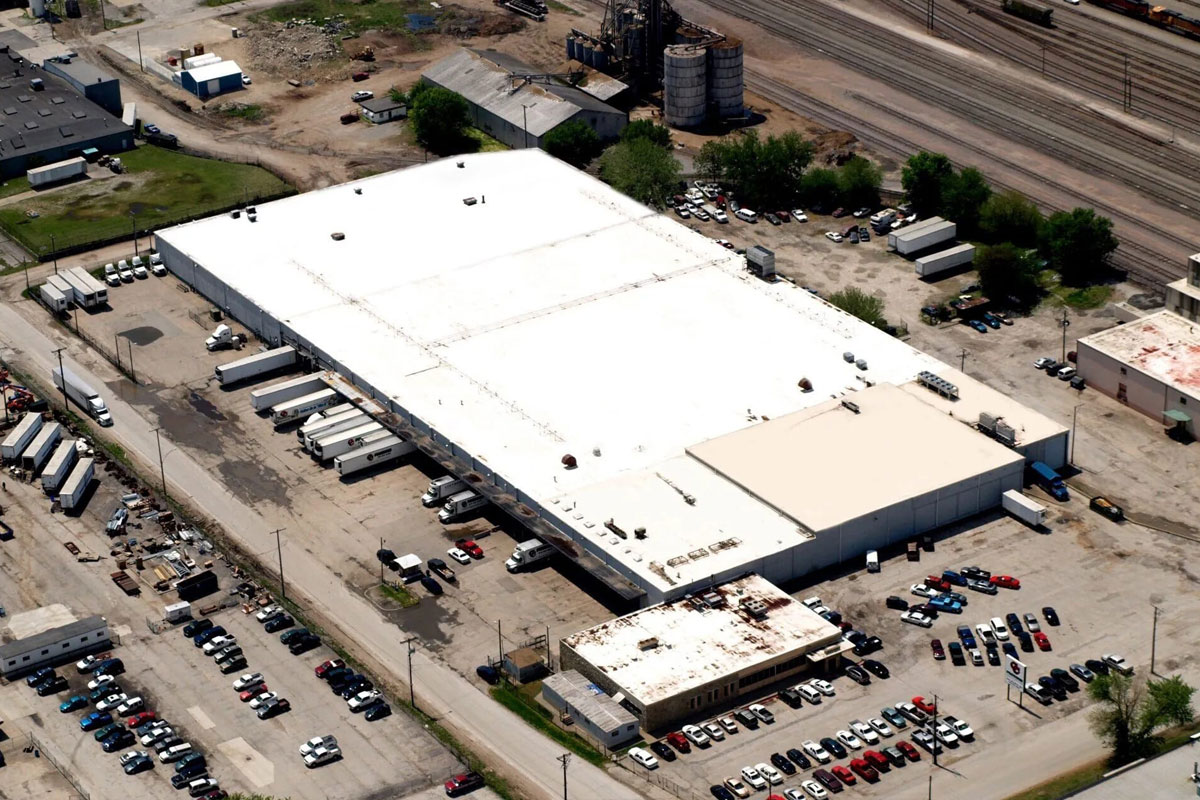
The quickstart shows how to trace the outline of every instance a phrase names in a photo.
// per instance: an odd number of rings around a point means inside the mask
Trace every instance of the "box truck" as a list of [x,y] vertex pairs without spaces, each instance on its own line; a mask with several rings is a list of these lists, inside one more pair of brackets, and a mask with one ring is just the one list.
[[1069,499],[1069,493],[1061,477],[1057,472],[1041,461],[1035,461],[1027,467],[1032,480],[1038,485],[1057,500],[1065,502]]
[[191,604],[188,600],[175,603],[164,606],[164,621],[171,623],[175,623],[192,617]]
[[397,437],[390,436],[333,459],[335,468],[340,475],[347,476],[368,469],[391,463],[415,451],[415,445],[401,440]]
[[466,490],[451,496],[439,511],[438,516],[441,523],[449,523],[470,513],[486,505],[486,499],[472,490]]
[[6,462],[15,461],[24,451],[41,430],[43,422],[40,412],[27,412],[0,445],[0,456]]
[[61,442],[51,456],[41,476],[42,487],[44,492],[49,495],[55,494],[79,458],[75,440],[66,440]]
[[43,425],[39,432],[22,454],[21,459],[22,468],[32,473],[36,473],[47,461],[62,438],[63,428],[58,422],[52,422]]
[[509,559],[505,563],[506,569],[510,572],[517,572],[547,558],[553,554],[554,547],[535,539],[518,543]]
[[311,451],[313,456],[319,461],[326,461],[363,446],[364,438],[379,432],[385,432],[383,426],[377,422],[367,420],[362,424],[346,430],[321,437],[314,441]]
[[428,508],[438,504],[451,496],[468,488],[466,482],[453,476],[441,476],[430,481],[427,491],[421,498],[421,502]]
[[250,394],[251,406],[257,411],[263,411],[290,401],[313,393],[329,387],[320,372],[303,376],[254,390]]
[[270,413],[273,424],[279,426],[294,422],[302,421],[313,413],[334,406],[340,401],[341,397],[335,390],[328,388],[273,406]]
[[214,374],[220,384],[229,385],[294,365],[297,359],[296,350],[288,345],[249,356],[215,367]]
[[317,427],[303,438],[302,445],[304,449],[311,452],[313,446],[317,440],[324,438],[335,433],[341,432],[365,423],[371,419],[364,411],[356,409],[325,420],[330,424]]
[[102,426],[107,427],[114,424],[105,403],[98,393],[68,368],[64,366],[63,368],[53,368],[52,373],[55,386],[65,391],[66,395],[86,412],[88,416],[94,419]]
[[58,497],[62,510],[70,510],[79,507],[85,493],[94,475],[94,460],[90,458],[82,458],[74,467],[63,485]]
[[47,307],[55,313],[62,313],[67,312],[70,299],[62,290],[50,283],[44,283],[39,288],[40,297]]
[[1019,490],[1007,490],[1002,495],[1002,508],[1018,519],[1035,528],[1045,523],[1046,511],[1045,507],[1026,497]]

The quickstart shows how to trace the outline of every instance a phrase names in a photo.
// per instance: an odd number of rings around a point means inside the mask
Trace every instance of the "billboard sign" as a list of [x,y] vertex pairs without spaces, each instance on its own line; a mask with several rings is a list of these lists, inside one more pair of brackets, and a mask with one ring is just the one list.
[[1006,680],[1007,684],[1023,692],[1027,681],[1027,669],[1026,665],[1012,656],[1008,654],[1006,666]]

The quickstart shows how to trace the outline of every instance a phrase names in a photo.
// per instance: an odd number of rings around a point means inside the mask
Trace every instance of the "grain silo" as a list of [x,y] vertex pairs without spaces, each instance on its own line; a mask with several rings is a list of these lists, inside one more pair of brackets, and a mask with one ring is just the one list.
[[707,98],[708,104],[714,115],[720,118],[739,117],[744,115],[743,44],[739,39],[729,38],[709,46],[707,60]]
[[705,49],[679,45],[665,47],[664,54],[663,98],[664,117],[668,125],[679,128],[696,127],[705,121],[708,107],[706,70],[708,57]]

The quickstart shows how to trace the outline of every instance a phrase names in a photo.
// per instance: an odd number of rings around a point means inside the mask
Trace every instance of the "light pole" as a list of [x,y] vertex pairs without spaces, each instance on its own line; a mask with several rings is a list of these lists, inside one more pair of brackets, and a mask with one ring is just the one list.
[[1067,330],[1070,326],[1070,322],[1068,318],[1068,312],[1065,307],[1063,310],[1063,317],[1059,324],[1062,329],[1062,353],[1061,362],[1066,363],[1066,346]]
[[562,764],[563,774],[563,800],[568,800],[568,794],[567,775],[568,767],[571,757],[571,753],[565,753],[556,759]]
[[154,430],[156,436],[156,440],[160,465],[160,471],[162,482],[162,489],[165,499],[169,501],[169,497],[165,477],[165,471],[163,454],[161,446],[160,428],[156,427]]
[[971,355],[967,349],[963,348],[960,355],[960,372],[963,372],[965,375],[965,360],[968,355]]
[[1074,464],[1074,456],[1076,433],[1077,414],[1078,410],[1084,404],[1080,403],[1075,406],[1073,410],[1073,415],[1070,442],[1070,452],[1069,461],[1073,467]]
[[139,256],[140,254],[138,250],[138,239],[136,231],[136,217],[133,211],[130,212],[131,222],[131,230],[133,237],[133,241],[135,248],[135,257]]
[[62,389],[64,400],[64,412],[69,411],[69,402],[66,385],[65,371],[63,367],[62,357],[61,353],[66,348],[60,348],[54,351],[57,354],[59,363],[59,378],[61,383],[60,388]]
[[277,540],[278,563],[281,588],[281,598],[286,601],[286,587],[283,566],[281,544],[281,533],[285,529],[281,528],[274,531],[273,532]]
[[57,251],[55,239],[55,234],[50,234],[52,249],[52,257],[54,265],[55,274],[58,274],[57,259]]
[[940,748],[938,740],[936,736],[937,716],[937,707],[938,699],[936,693],[933,696],[933,710],[932,714],[933,730],[933,743],[932,750],[934,767],[938,765],[938,753]]
[[1152,640],[1151,661],[1150,670],[1151,674],[1155,674],[1156,639],[1157,629],[1157,622],[1160,610],[1158,606],[1152,605],[1154,612],[1153,616],[1152,635]]
[[411,637],[403,642],[406,646],[407,650],[408,666],[408,680],[410,688],[410,704],[415,710],[417,707],[415,701],[415,685],[413,681],[413,676],[412,657],[415,650],[415,646],[414,642],[417,637]]

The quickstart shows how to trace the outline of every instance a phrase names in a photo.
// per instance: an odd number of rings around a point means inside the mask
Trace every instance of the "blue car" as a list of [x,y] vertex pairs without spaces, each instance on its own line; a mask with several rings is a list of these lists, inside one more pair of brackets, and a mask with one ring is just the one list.
[[81,731],[92,731],[96,729],[112,723],[112,716],[107,712],[92,712],[84,717],[80,722]]
[[969,649],[977,649],[977,642],[974,635],[969,626],[964,625],[957,628],[957,632],[963,644],[963,646]]
[[986,325],[982,322],[978,320],[969,320],[967,323],[971,328],[978,332],[983,333],[987,333],[988,329]]
[[67,713],[84,708],[88,705],[88,699],[86,695],[74,695],[67,700],[60,704],[59,709],[61,713]]
[[942,574],[942,579],[951,584],[959,586],[966,586],[967,582],[966,578],[954,571],[948,570],[944,570]]
[[196,635],[193,640],[196,647],[200,647],[216,636],[221,636],[226,634],[226,630],[221,626],[217,626],[207,629]]
[[33,673],[26,678],[27,686],[34,687],[43,681],[55,675],[55,670],[51,667],[43,667]]
[[928,601],[928,605],[938,611],[955,614],[962,614],[962,605],[949,597],[939,596],[932,598]]

